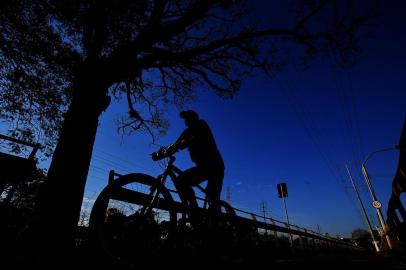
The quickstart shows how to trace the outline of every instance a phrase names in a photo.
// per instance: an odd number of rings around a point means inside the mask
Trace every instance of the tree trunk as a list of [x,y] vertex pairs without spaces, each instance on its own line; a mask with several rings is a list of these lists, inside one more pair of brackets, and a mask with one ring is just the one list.
[[73,235],[79,220],[84,191],[100,115],[109,105],[110,99],[107,95],[108,85],[102,82],[103,74],[97,73],[98,68],[97,65],[87,65],[87,69],[84,65],[79,73],[76,81],[74,85],[74,96],[65,117],[63,125],[48,173],[48,177],[39,196],[39,226],[42,236],[51,241],[51,246],[55,245],[64,245],[73,239]]

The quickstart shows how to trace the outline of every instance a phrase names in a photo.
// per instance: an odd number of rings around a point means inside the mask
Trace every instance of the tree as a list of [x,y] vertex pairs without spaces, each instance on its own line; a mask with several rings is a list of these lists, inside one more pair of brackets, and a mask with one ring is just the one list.
[[[352,238],[357,242],[359,246],[370,249],[373,249],[373,246],[371,234],[366,230],[359,228],[355,229],[354,229],[351,234]],[[375,239],[381,239],[377,230],[373,230],[373,232]]]
[[44,170],[36,168],[35,167],[26,180],[17,184],[15,192],[8,203],[4,203],[4,197],[0,203],[0,237],[1,241],[0,248],[4,259],[7,255],[3,254],[6,249],[8,254],[12,254],[14,252],[20,252],[21,250],[16,251],[14,248],[16,239],[18,238],[18,234],[27,224],[35,208],[37,201],[36,195],[38,190],[45,180],[46,176]]
[[357,228],[352,231],[351,235],[353,239],[356,239],[369,236],[370,235],[368,231],[360,228]]
[[[14,135],[34,139],[42,136],[48,153],[53,153],[52,160],[40,199],[40,219],[43,225],[51,223],[46,219],[52,218],[53,227],[58,228],[58,233],[70,239],[78,220],[99,117],[110,104],[110,96],[126,100],[129,110],[128,115],[120,120],[119,127],[125,132],[144,130],[153,135],[164,132],[168,125],[162,116],[164,103],[181,105],[193,98],[200,86],[207,86],[223,97],[231,97],[239,89],[243,79],[258,69],[271,73],[278,71],[282,64],[280,48],[287,48],[292,44],[301,47],[301,58],[306,62],[323,53],[338,55],[343,60],[349,60],[358,50],[355,32],[367,17],[347,13],[352,10],[343,1],[300,1],[296,12],[287,26],[273,27],[264,23],[257,23],[255,18],[250,14],[249,1],[217,0],[119,0],[115,1],[99,0],[6,0],[0,2],[0,56],[1,118],[15,124]],[[53,144],[56,140],[57,144],[53,151]]]

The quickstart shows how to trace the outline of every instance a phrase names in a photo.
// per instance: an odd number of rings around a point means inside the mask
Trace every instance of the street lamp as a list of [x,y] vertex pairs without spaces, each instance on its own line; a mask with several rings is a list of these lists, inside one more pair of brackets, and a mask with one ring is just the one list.
[[372,201],[372,206],[376,209],[379,221],[382,228],[384,232],[385,238],[389,248],[392,249],[392,245],[389,237],[387,233],[388,231],[381,209],[382,205],[380,201],[378,200],[375,192],[372,185],[370,176],[369,175],[366,168],[366,164],[369,159],[374,155],[377,153],[386,152],[395,150],[399,149],[399,145],[395,145],[395,146],[389,148],[385,148],[374,151],[369,154],[368,155],[362,165],[362,172],[372,198],[373,202]]
[[379,249],[378,241],[376,241],[372,227],[371,223],[368,216],[363,203],[361,199],[359,194],[358,189],[354,181],[351,173],[349,169],[348,164],[345,165],[345,166],[350,180],[353,187],[358,200],[361,207],[362,213],[363,214],[370,233],[371,234],[372,242],[377,252],[380,252],[380,247]]

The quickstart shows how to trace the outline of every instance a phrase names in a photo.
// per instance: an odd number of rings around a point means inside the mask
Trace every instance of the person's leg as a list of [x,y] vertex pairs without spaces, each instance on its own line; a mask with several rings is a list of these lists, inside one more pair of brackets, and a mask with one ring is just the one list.
[[208,180],[208,184],[206,190],[209,201],[210,208],[209,209],[212,215],[216,215],[220,214],[221,211],[220,206],[220,200],[223,183],[224,173],[224,171],[221,170],[210,173]]
[[196,199],[192,186],[196,185],[202,181],[204,177],[201,172],[201,168],[195,167],[185,171],[176,178],[174,182],[177,190],[182,201],[187,208],[187,213],[192,223],[195,228],[199,228],[201,225],[202,218],[199,212],[199,208]]
[[219,217],[221,211],[220,206],[220,199],[223,181],[224,172],[219,170],[207,170],[208,182],[206,188],[206,195],[209,203],[208,216],[204,240],[205,244],[205,251],[207,252],[207,256],[211,257],[212,259],[216,258],[218,259],[221,257],[218,257],[219,253],[224,252],[225,248],[223,239],[224,237],[224,233],[221,229],[221,223]]
[[175,179],[174,183],[179,195],[182,202],[191,207],[192,208],[198,208],[198,206],[194,192],[192,186],[199,182],[203,177],[199,168],[195,167],[186,170]]

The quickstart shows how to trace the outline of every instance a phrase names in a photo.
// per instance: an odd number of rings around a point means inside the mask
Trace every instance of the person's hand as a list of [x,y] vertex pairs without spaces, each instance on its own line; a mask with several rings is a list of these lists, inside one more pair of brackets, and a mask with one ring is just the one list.
[[167,155],[167,151],[166,153],[167,148],[163,147],[161,147],[158,151],[154,152],[151,154],[152,160],[157,161],[162,159],[166,157]]
[[164,157],[162,150],[158,150],[160,151],[155,152],[154,151],[151,155],[153,161],[157,161],[163,159],[161,158],[165,158]]
[[172,155],[179,150],[179,146],[175,143],[170,145],[166,148],[163,147],[158,151],[151,154],[153,160],[156,161],[160,160],[171,155]]
[[175,144],[171,144],[166,150],[166,152],[165,150],[167,156],[171,155],[177,152],[178,150],[178,146]]

